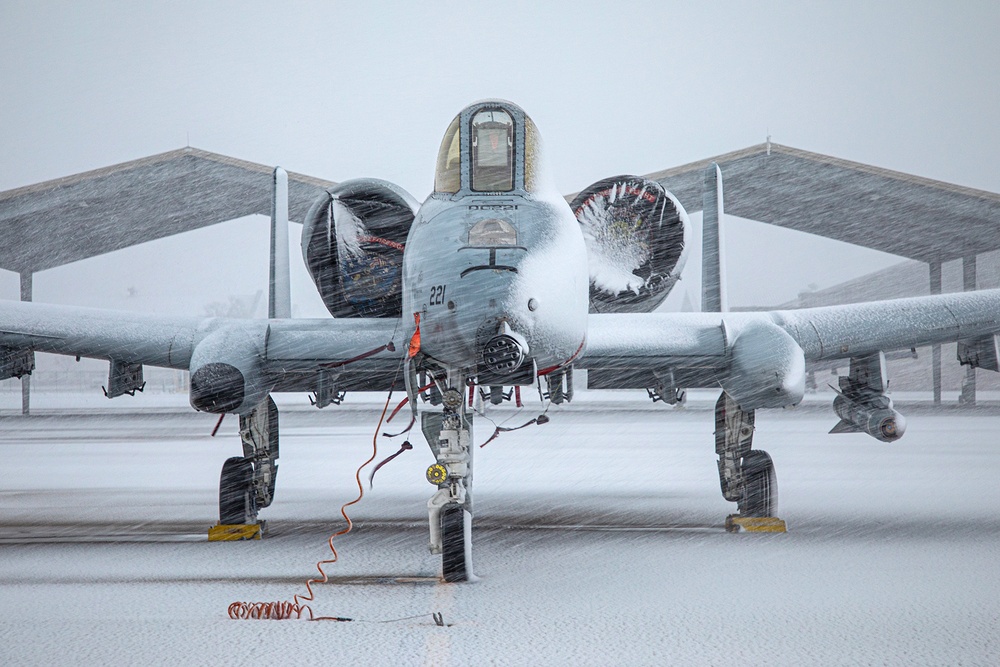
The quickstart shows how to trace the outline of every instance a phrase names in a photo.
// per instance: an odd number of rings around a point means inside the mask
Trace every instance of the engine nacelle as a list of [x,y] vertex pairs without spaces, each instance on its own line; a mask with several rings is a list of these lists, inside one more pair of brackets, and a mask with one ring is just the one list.
[[788,333],[772,322],[760,320],[750,322],[737,332],[728,351],[730,359],[728,370],[719,380],[722,387],[741,408],[747,411],[762,408],[781,408],[799,404],[804,395],[805,383],[805,360],[803,350]]
[[686,258],[686,236],[689,226],[687,213],[676,198],[666,191],[659,183],[636,176],[623,175],[602,180],[585,189],[574,198],[571,207],[583,230],[587,248],[590,273],[590,312],[650,312],[662,303],[678,279]]
[[376,179],[357,179],[343,182],[326,191],[311,207],[305,219],[302,237],[302,250],[305,263],[329,312],[335,317],[400,317],[402,301],[402,262],[405,243],[418,204],[406,191],[393,184]]
[[891,399],[884,395],[876,394],[856,398],[852,398],[839,393],[833,401],[833,410],[842,421],[830,432],[863,432],[883,442],[892,442],[902,437],[906,427],[906,421],[902,414],[893,409]]
[[262,361],[266,344],[267,324],[249,323],[218,328],[197,343],[193,351],[190,364],[190,379],[189,400],[195,410],[217,414],[230,413],[247,414],[263,401],[274,387],[274,381],[266,378],[262,366]]

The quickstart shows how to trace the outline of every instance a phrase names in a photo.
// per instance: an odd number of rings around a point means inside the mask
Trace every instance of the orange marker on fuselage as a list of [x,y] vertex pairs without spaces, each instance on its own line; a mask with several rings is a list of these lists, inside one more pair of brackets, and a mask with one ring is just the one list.
[[414,316],[416,327],[415,331],[411,338],[409,343],[408,356],[409,358],[413,358],[420,351],[420,314],[418,311]]

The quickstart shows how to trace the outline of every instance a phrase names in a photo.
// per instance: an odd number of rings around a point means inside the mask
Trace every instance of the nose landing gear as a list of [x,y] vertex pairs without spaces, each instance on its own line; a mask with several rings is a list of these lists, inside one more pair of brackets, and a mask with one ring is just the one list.
[[426,413],[421,416],[422,430],[437,461],[427,472],[427,479],[439,488],[428,502],[431,553],[442,554],[442,573],[444,580],[452,583],[473,580],[471,552],[472,500],[471,494],[472,472],[472,415],[465,410],[462,392],[450,387],[442,395],[443,409],[441,413]]

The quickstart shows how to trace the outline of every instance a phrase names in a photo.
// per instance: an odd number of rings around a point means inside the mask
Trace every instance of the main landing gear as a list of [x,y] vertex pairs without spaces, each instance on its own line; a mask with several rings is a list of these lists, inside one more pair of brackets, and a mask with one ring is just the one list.
[[466,410],[462,392],[452,386],[441,394],[443,409],[441,413],[425,413],[421,415],[422,431],[437,461],[427,469],[427,480],[439,488],[428,502],[431,553],[442,555],[442,575],[446,582],[460,582],[473,580],[471,529],[473,512],[471,491],[473,454],[472,437],[472,414]]
[[716,428],[715,432],[716,452],[719,457],[718,466],[723,497],[728,501],[737,503],[738,513],[727,518],[726,529],[731,532],[737,532],[741,529],[755,532],[785,532],[785,523],[776,517],[778,496],[776,475],[771,457],[764,451],[751,449],[755,427],[755,412],[742,410],[724,391],[717,402],[715,413]]
[[229,458],[223,466],[220,480],[219,503],[220,525],[257,525],[258,510],[269,506],[274,495],[277,466],[276,461],[279,455],[278,438],[278,411],[272,399],[269,397],[248,415],[239,418],[244,457]]

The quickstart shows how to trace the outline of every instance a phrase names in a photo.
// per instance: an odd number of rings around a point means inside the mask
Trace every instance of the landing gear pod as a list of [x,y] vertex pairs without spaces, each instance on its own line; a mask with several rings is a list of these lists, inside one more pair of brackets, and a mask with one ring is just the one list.
[[570,205],[583,230],[587,247],[590,272],[590,312],[650,312],[662,303],[678,279],[686,257],[685,237],[688,226],[687,214],[679,202],[658,183],[638,176],[622,175],[600,181],[580,192]]
[[266,346],[267,324],[252,323],[248,325],[233,325],[220,328],[205,336],[194,348],[189,366],[190,374],[189,400],[195,410],[217,414],[232,413],[247,415],[265,400],[276,382],[264,370],[262,364],[263,352]]

